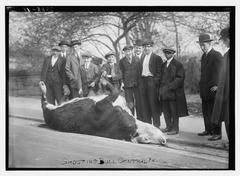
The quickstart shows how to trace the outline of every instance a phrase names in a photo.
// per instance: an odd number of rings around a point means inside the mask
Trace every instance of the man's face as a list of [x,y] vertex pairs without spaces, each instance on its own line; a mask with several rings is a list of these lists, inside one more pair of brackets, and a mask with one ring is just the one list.
[[202,42],[204,43],[199,43],[201,49],[205,54],[211,47],[211,42]]
[[173,54],[171,53],[164,53],[166,58],[167,58],[167,60],[171,59],[173,56]]
[[61,51],[53,50],[52,53],[52,55],[57,56],[59,56],[60,52]]
[[81,50],[81,46],[79,45],[74,45],[73,47],[74,51],[79,52]]
[[143,49],[143,47],[141,46],[135,46],[134,50],[135,54],[140,55],[142,53]]
[[230,42],[229,38],[224,38],[221,40],[224,46],[228,48],[230,47]]
[[144,50],[147,55],[151,53],[152,51],[152,47],[153,49],[152,45],[146,45],[145,47],[144,45]]
[[65,52],[63,53],[67,52],[68,48],[69,49],[67,45],[61,45],[62,52]]
[[133,50],[128,49],[124,51],[125,55],[127,58],[131,58],[133,53]]
[[91,62],[92,58],[90,57],[84,56],[83,59],[85,64],[87,64]]
[[109,63],[114,63],[115,61],[115,56],[114,55],[110,55],[110,57],[109,55],[107,59]]

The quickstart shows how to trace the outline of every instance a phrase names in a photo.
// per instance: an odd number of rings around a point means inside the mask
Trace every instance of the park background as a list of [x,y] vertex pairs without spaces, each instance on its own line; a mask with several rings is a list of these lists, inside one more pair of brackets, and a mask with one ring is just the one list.
[[40,73],[43,62],[46,57],[50,55],[50,50],[52,46],[56,45],[62,40],[80,39],[82,42],[82,50],[90,51],[93,56],[97,58],[104,58],[104,55],[111,50],[117,53],[117,61],[123,56],[122,49],[126,44],[133,45],[135,40],[148,38],[154,40],[154,52],[165,59],[161,49],[168,47],[176,49],[176,58],[184,65],[185,71],[185,90],[187,98],[189,113],[197,116],[201,115],[201,103],[199,95],[200,63],[202,52],[197,42],[200,33],[209,33],[214,40],[213,43],[214,48],[223,54],[224,50],[220,43],[218,43],[219,35],[219,31],[223,28],[229,25],[230,14],[227,10],[219,12],[176,12],[172,11],[164,12],[93,12],[56,12],[50,7],[36,7],[35,9],[24,8],[22,12],[18,12],[10,9],[9,16],[9,61],[9,96],[40,97],[40,91],[38,87],[38,83],[40,79]]

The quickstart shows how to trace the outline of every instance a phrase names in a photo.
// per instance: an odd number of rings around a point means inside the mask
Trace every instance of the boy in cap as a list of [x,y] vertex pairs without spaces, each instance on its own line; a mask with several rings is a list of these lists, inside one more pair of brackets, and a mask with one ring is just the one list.
[[162,104],[163,112],[166,124],[166,128],[161,131],[165,132],[169,132],[166,134],[170,135],[174,135],[179,133],[179,117],[186,116],[188,115],[187,105],[184,90],[184,86],[185,72],[183,66],[180,62],[176,60],[175,55],[175,50],[167,48],[162,50],[163,51],[167,60],[162,66],[162,70],[160,86],[159,91],[159,100],[160,100]]
[[47,93],[45,98],[46,98],[48,102],[55,105],[55,100],[59,106],[64,100],[67,93],[64,88],[67,86],[66,83],[65,65],[65,61],[60,57],[61,49],[59,46],[54,46],[52,49],[52,56],[45,59],[42,67],[40,83],[38,84],[45,84],[47,89]]
[[73,49],[71,54],[67,57],[65,69],[68,79],[70,83],[71,98],[81,97],[82,95],[82,82],[81,77],[80,68],[83,63],[81,53],[81,42],[78,40],[74,40],[72,41],[71,42],[71,46]]
[[81,76],[82,82],[83,96],[85,97],[89,96],[93,96],[95,95],[97,91],[97,87],[99,79],[99,72],[98,68],[95,64],[91,63],[92,59],[92,57],[90,53],[86,51],[86,52],[83,53],[82,56],[84,63],[81,67]]
[[157,92],[158,92],[160,78],[161,76],[161,66],[163,62],[161,57],[153,53],[153,44],[154,44],[152,40],[147,40],[143,43],[144,49],[144,55],[141,60],[141,68],[140,72],[141,76],[140,87],[141,105],[143,120],[145,122],[152,124],[152,120],[153,121],[153,125],[158,128],[160,127],[160,116],[161,112],[160,105]]
[[[216,95],[211,122],[217,125],[221,124],[222,121],[224,121],[227,134],[229,140],[229,95],[230,97],[229,91],[229,87],[230,71],[229,73],[230,65],[230,60],[229,56],[230,44],[229,31],[229,27],[222,29],[220,33],[221,36],[219,40],[221,40],[226,48],[227,50],[223,58],[223,63],[221,69],[219,78],[220,78]],[[218,136],[214,137],[217,138],[218,138]]]
[[141,113],[141,108],[139,91],[140,71],[140,63],[139,59],[133,56],[133,47],[131,46],[126,46],[123,48],[124,54],[125,52],[125,57],[123,57],[120,61],[119,65],[123,75],[123,81],[124,87],[125,97],[127,104],[133,115],[135,114],[135,110],[136,108],[137,118],[141,120],[142,120]]
[[222,57],[221,53],[214,50],[212,46],[212,40],[209,34],[204,33],[199,35],[199,41],[196,42],[198,42],[203,53],[201,60],[201,75],[199,84],[200,86],[200,96],[202,100],[202,109],[204,121],[205,129],[202,133],[198,133],[199,136],[214,135],[208,139],[212,141],[221,139],[221,126],[220,124],[216,125],[214,125],[211,121],[212,112],[216,93],[217,89],[219,74]]
[[122,73],[120,69],[118,64],[116,62],[115,52],[111,51],[105,55],[105,57],[107,61],[107,63],[103,65],[101,70],[102,76],[103,77],[109,81],[112,85],[120,91],[122,77]]

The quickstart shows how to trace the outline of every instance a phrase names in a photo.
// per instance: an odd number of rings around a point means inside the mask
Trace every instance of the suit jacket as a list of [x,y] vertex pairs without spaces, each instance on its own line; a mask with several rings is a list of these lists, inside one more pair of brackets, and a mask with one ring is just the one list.
[[85,84],[89,84],[93,82],[97,83],[99,75],[99,70],[97,66],[95,64],[91,63],[89,64],[89,68],[86,70],[83,64],[81,67],[81,75],[82,83]]
[[218,52],[213,49],[211,49],[207,55],[205,54],[202,55],[201,64],[201,76],[199,84],[200,86],[200,95],[203,100],[210,100],[215,98],[215,94],[217,93],[210,91],[211,87],[216,86],[217,86],[218,82],[220,67],[222,61],[222,57],[221,53]]
[[[152,53],[150,57],[149,64],[149,69],[151,73],[152,73],[154,78],[157,85],[158,86],[160,80],[161,74],[161,67],[163,63],[162,58],[154,53]],[[143,63],[145,56],[143,53],[141,60],[140,71],[142,75],[143,66]]]
[[224,55],[223,63],[221,69],[219,82],[215,100],[214,106],[212,114],[212,122],[216,124],[219,124],[220,121],[225,121],[225,123],[229,124],[229,95],[230,97],[229,88],[229,84],[230,74],[229,70],[230,70],[229,51]]
[[133,56],[132,61],[133,62],[129,63],[128,58],[125,57],[121,59],[119,64],[123,75],[123,79],[124,87],[134,87],[139,85],[140,78],[141,74],[141,64],[138,58],[137,58]]
[[189,115],[188,114],[186,99],[184,90],[184,86],[185,72],[182,64],[174,58],[170,63],[168,67],[166,67],[167,63],[166,61],[162,66],[162,71],[160,84],[159,95],[159,100],[162,101],[176,101],[177,111],[179,117],[185,116]]
[[[122,73],[118,64],[116,63],[114,63],[114,65],[115,77],[114,75],[111,79],[113,82],[118,81],[120,82],[122,78]],[[104,64],[101,69],[101,73],[102,72],[106,71],[107,73],[107,75],[111,75],[111,67],[109,63],[105,64]],[[109,80],[108,78],[105,79]]]
[[72,54],[68,56],[66,60],[66,64],[65,68],[66,74],[70,82],[70,87],[73,88],[79,89],[82,88],[81,73],[80,69],[81,63],[80,63],[82,59],[80,56],[80,58],[78,57],[73,53]]
[[[65,69],[66,59],[61,57],[60,55],[59,58],[57,60],[55,64],[57,64],[57,68],[60,76],[60,80],[62,80],[62,84],[65,85],[66,83],[66,74]],[[49,68],[50,65],[51,67],[51,60],[52,56],[45,58],[42,68],[41,73],[41,81],[45,82],[46,84],[47,72]]]

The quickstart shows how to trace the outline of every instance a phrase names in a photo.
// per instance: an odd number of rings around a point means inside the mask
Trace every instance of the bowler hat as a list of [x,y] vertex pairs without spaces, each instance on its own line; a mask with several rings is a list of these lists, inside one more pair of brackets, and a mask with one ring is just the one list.
[[220,33],[220,39],[219,40],[226,38],[229,38],[229,27],[222,29]]
[[106,60],[109,56],[114,55],[115,57],[115,52],[111,51],[109,52],[105,55]]
[[79,40],[72,40],[71,42],[71,46],[77,45],[81,45],[81,41]]
[[213,41],[213,39],[211,39],[210,35],[205,33],[203,33],[199,35],[199,41],[196,42],[200,43],[209,42]]
[[169,54],[174,54],[176,51],[174,49],[168,48],[164,48],[163,51],[164,53]]
[[143,41],[141,39],[137,39],[134,44],[136,46],[143,46]]
[[147,41],[146,39],[143,43],[143,46],[146,46],[149,45],[151,46],[155,43],[151,40],[147,39]]
[[81,56],[84,57],[88,57],[86,58],[92,57],[91,53],[88,51],[86,51],[82,53]]
[[128,45],[124,47],[123,50],[124,51],[128,50],[132,50],[133,48],[133,46]]
[[53,46],[51,50],[54,51],[59,51],[60,53],[61,49],[59,46]]
[[65,45],[70,46],[70,43],[68,41],[64,40],[63,40],[57,45],[60,46]]

